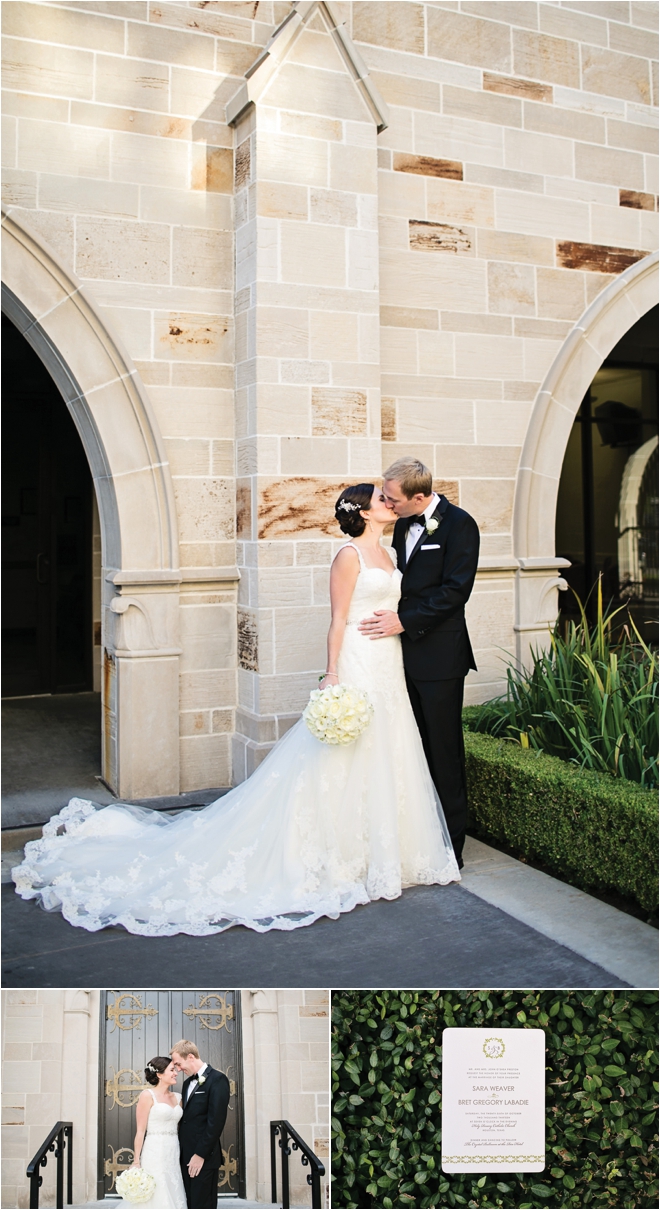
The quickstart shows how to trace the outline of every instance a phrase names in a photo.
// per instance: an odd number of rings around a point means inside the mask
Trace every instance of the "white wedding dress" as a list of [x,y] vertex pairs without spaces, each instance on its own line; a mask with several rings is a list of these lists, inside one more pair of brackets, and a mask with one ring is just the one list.
[[[178,1134],[178,1126],[182,1115],[181,1098],[177,1093],[179,1103],[176,1107],[158,1101],[150,1088],[154,1101],[149,1114],[146,1134],[140,1158],[140,1167],[156,1179],[156,1187],[149,1201],[139,1203],[140,1210],[186,1210],[187,1202],[180,1167],[180,1152]],[[132,1202],[126,1201],[127,1206],[134,1206]]]
[[42,839],[26,844],[24,863],[12,871],[17,893],[26,899],[38,898],[47,910],[60,910],[70,924],[93,931],[115,924],[145,936],[213,934],[239,924],[261,932],[310,925],[323,916],[334,918],[372,900],[398,898],[403,887],[419,884],[446,884],[461,878],[407,693],[399,636],[370,640],[358,632],[358,622],[378,609],[396,610],[400,594],[401,572],[365,567],[359,550],[360,570],[350,608],[338,666],[339,681],[366,690],[375,709],[371,723],[353,745],[327,745],[314,738],[301,718],[283,737],[249,779],[201,811],[170,816],[134,806],[98,806],[75,798],[45,825]]

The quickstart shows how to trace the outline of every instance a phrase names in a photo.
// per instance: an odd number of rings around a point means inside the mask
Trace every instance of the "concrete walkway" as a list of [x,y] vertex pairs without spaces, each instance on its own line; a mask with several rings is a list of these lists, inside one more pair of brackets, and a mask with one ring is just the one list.
[[[283,1204],[280,1203],[262,1203],[236,1198],[226,1198],[218,1197],[217,1208],[237,1210],[275,1210]],[[109,1196],[102,1200],[90,1202],[73,1206],[71,1210],[89,1210],[89,1208],[103,1208],[103,1210],[109,1210],[113,1207],[120,1207],[125,1204],[121,1198]]]
[[[23,902],[8,884],[3,889],[3,984],[12,987],[124,986],[138,979],[160,985],[164,968],[173,987],[190,983],[190,970],[205,970],[211,983],[220,978],[231,986],[377,987],[381,986],[528,987],[657,987],[657,932],[650,926],[472,839],[468,839],[463,883],[442,887],[411,887],[395,902],[380,901],[358,908],[335,921],[323,919],[310,928],[260,935],[239,927],[212,937],[141,938],[113,928],[93,934],[69,926],[58,913],[43,913],[34,902]],[[4,854],[13,865],[21,853]]]

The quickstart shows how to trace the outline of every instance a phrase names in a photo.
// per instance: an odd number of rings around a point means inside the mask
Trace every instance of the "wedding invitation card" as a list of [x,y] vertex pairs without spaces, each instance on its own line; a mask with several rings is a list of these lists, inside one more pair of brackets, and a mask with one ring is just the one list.
[[448,1173],[539,1172],[545,1168],[545,1035],[542,1029],[503,1029],[495,1026],[491,1029],[469,1028],[446,1028],[443,1032],[442,1086],[442,1169]]

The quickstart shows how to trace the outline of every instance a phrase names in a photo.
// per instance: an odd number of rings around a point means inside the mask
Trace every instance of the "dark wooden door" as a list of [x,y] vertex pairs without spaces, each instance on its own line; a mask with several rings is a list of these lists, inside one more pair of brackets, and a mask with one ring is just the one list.
[[[135,1129],[135,1105],[144,1086],[144,1067],[156,1055],[167,1056],[172,1045],[183,1038],[195,1042],[203,1059],[228,1076],[231,1092],[227,1119],[221,1141],[225,1163],[219,1174],[219,1195],[244,1197],[243,1097],[240,992],[233,990],[184,991],[141,990],[109,991],[101,993],[101,1077],[99,1123],[99,1159],[98,1198],[114,1191],[117,1174],[132,1163]],[[180,1075],[176,1088],[180,1092],[183,1080]]]
[[2,323],[2,385],[3,471],[2,496],[2,580],[3,696],[80,691],[92,689],[92,480],[84,449],[65,404],[43,364],[22,336],[4,316]]

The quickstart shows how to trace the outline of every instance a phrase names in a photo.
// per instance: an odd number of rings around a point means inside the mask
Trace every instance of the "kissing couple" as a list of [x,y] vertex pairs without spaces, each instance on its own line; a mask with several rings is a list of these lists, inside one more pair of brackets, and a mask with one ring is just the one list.
[[[220,1138],[226,1119],[230,1088],[227,1077],[201,1060],[196,1044],[182,1039],[171,1048],[170,1057],[155,1056],[145,1067],[145,1077],[148,1085],[139,1096],[137,1104],[133,1168],[142,1168],[156,1180],[156,1186],[149,1201],[139,1203],[141,1210],[185,1210],[189,1208],[217,1208],[218,1172],[223,1163]],[[172,1091],[172,1087],[181,1071],[185,1076],[181,1094]]]
[[[382,486],[363,483],[344,487],[335,505],[335,519],[348,540],[338,551],[330,569],[331,622],[327,642],[327,664],[319,684],[331,699],[336,685],[352,686],[367,695],[372,709],[370,725],[351,743],[322,743],[300,718],[282,737],[251,777],[199,812],[183,811],[174,816],[132,805],[115,804],[102,808],[75,798],[45,825],[42,839],[26,844],[24,863],[12,871],[18,894],[60,911],[70,924],[92,931],[115,925],[144,936],[209,935],[239,924],[260,932],[311,925],[322,916],[334,918],[374,899],[396,899],[406,886],[458,882],[468,812],[461,713],[465,675],[475,665],[465,620],[465,606],[475,581],[480,535],[473,517],[433,490],[431,472],[417,459],[404,457],[385,470]],[[383,533],[396,517],[392,546],[382,545]]]

